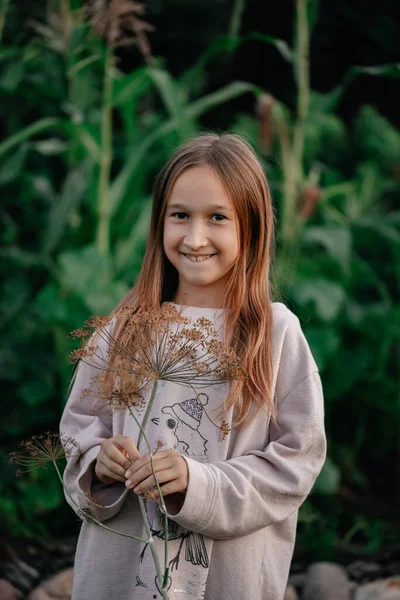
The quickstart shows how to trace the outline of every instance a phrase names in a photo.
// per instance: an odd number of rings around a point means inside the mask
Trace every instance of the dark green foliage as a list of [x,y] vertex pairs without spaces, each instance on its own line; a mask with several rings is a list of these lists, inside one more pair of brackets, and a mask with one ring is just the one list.
[[[89,316],[108,313],[130,288],[139,273],[150,215],[152,179],[175,146],[206,124],[208,111],[247,92],[258,98],[265,91],[243,82],[233,82],[205,96],[208,62],[217,56],[228,62],[243,39],[221,37],[185,72],[174,78],[158,60],[125,74],[106,62],[107,51],[78,13],[72,12],[70,36],[64,37],[52,20],[44,27],[24,28],[24,43],[17,37],[0,48],[0,104],[3,136],[0,145],[0,276],[0,371],[5,422],[0,442],[1,452],[0,512],[9,531],[17,535],[44,535],[62,530],[71,515],[62,498],[62,491],[50,468],[16,480],[6,454],[32,434],[57,428],[72,371],[66,358],[74,343],[66,335]],[[390,535],[390,523],[394,521],[400,413],[398,358],[400,338],[400,220],[399,203],[400,135],[373,106],[363,106],[349,128],[335,112],[346,85],[358,74],[356,69],[329,94],[311,93],[309,111],[303,123],[304,145],[292,206],[286,193],[291,164],[276,125],[286,126],[290,138],[299,119],[274,98],[270,146],[262,145],[260,118],[248,113],[232,115],[230,129],[246,136],[256,148],[268,174],[278,217],[277,277],[283,300],[298,314],[322,375],[325,392],[329,457],[312,495],[300,511],[299,542],[311,555],[330,558],[336,547],[356,543],[371,552]],[[102,179],[102,157],[109,149],[100,127],[106,114],[112,114],[111,172],[107,180]],[[280,40],[258,36],[281,51],[283,61],[296,62],[296,51]],[[100,243],[101,192],[106,190],[108,246]],[[10,3],[4,38],[10,41],[16,31],[15,12]],[[397,68],[375,69],[375,76],[398,76]],[[108,76],[112,82],[110,99],[104,103],[104,81]],[[309,24],[315,24],[317,3],[309,3]]]

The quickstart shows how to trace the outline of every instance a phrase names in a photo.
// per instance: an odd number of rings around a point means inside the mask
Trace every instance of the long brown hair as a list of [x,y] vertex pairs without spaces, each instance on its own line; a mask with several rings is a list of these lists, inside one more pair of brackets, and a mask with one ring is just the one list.
[[215,172],[231,200],[237,219],[239,234],[239,257],[233,268],[223,299],[223,307],[228,309],[225,321],[225,341],[230,343],[242,360],[248,378],[246,382],[232,382],[224,406],[225,411],[234,406],[236,424],[241,424],[248,418],[252,419],[261,407],[265,408],[273,419],[276,413],[271,392],[273,374],[271,346],[272,318],[270,268],[274,247],[274,215],[267,181],[262,167],[252,147],[240,136],[228,133],[216,134],[207,133],[198,136],[177,148],[157,177],[154,186],[152,213],[148,241],[142,267],[137,284],[119,304],[113,312],[124,306],[133,305],[142,310],[159,307],[164,301],[173,301],[178,288],[178,272],[165,255],[163,244],[163,229],[167,203],[175,181],[185,169],[195,166],[208,166]]

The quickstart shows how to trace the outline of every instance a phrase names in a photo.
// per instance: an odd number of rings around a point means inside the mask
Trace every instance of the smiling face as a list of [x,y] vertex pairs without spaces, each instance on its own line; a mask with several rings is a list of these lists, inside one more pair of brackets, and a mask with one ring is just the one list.
[[163,239],[165,254],[179,274],[179,282],[175,300],[179,304],[207,307],[219,307],[230,272],[238,257],[239,243],[236,218],[229,198],[220,181],[211,168],[206,166],[195,166],[186,168],[178,177],[172,189],[166,208]]

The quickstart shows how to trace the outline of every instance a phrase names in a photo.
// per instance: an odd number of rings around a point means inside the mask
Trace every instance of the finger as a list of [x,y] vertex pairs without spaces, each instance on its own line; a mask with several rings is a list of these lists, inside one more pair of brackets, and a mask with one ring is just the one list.
[[[129,474],[130,475],[126,474],[127,478],[136,473],[145,466],[149,465],[151,470],[151,465],[150,454],[145,454],[139,459],[133,463],[129,468]],[[167,452],[163,452],[161,453],[157,453],[152,455],[152,460],[154,468],[162,461],[169,459],[170,464],[173,465],[174,456]]]
[[125,477],[125,470],[124,466],[119,465],[119,464],[111,459],[105,454],[101,455],[98,460],[98,461],[102,467],[113,474],[114,478],[117,477],[121,481],[125,482],[126,478]]
[[[134,487],[134,493],[141,494],[157,485],[153,474],[147,478],[136,485],[129,483],[130,479],[125,483],[126,487],[130,488]],[[175,479],[176,478],[176,474],[173,469],[167,469],[157,474],[157,481],[159,485],[161,485]]]
[[[161,487],[161,490],[163,497],[167,496],[167,495],[179,492],[184,492],[185,490],[186,489],[179,485],[179,481],[180,480],[176,479],[172,481],[167,483]],[[158,491],[157,489],[155,495],[157,497],[159,496]]]
[[108,458],[108,459],[126,469],[132,464],[130,459],[126,457],[126,456],[120,448],[114,438],[102,443],[102,448],[103,452]]
[[129,458],[132,462],[138,460],[141,456],[137,448],[135,443],[132,439],[127,436],[118,435],[113,438],[117,444],[127,452]]
[[125,474],[125,477],[129,479],[136,485],[148,477],[153,474],[153,469],[156,474],[167,469],[171,468],[173,465],[172,461],[167,457],[161,460],[155,461],[153,457],[153,467],[149,457],[145,460],[141,460],[133,464]]
[[[163,462],[158,463],[157,468],[154,469],[154,474],[151,469],[151,465],[146,465],[138,472],[135,475],[128,478],[126,484],[128,488],[137,488],[139,485],[141,490],[147,489],[150,486],[155,486],[155,477],[160,482],[164,483],[166,481],[178,475],[176,469],[168,461],[164,460]],[[166,480],[166,477],[165,473],[169,473]]]
[[110,479],[114,481],[119,481],[124,482],[125,478],[124,477],[119,475],[101,463],[98,463],[96,470],[96,472],[97,476],[101,479]]

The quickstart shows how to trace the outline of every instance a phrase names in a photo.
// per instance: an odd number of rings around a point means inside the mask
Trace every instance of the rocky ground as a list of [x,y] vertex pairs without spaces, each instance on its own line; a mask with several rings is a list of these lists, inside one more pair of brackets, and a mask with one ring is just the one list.
[[[292,565],[288,588],[284,600],[400,600],[400,546],[379,552],[373,558],[352,560],[346,564],[338,564],[326,562],[318,562],[307,565],[295,555]],[[5,541],[0,541],[0,600],[70,600],[73,574],[72,568],[76,542],[76,537],[59,541],[48,541],[44,543],[32,542],[22,542],[11,544]]]

